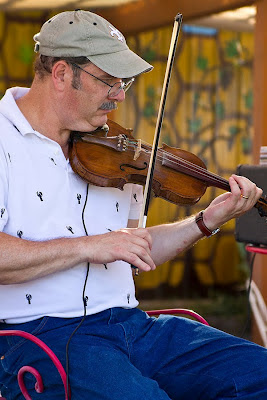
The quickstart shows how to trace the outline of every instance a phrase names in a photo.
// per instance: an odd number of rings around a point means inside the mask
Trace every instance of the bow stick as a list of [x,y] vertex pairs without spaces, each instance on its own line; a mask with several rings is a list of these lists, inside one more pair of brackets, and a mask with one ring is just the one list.
[[[162,92],[159,108],[155,130],[154,138],[153,143],[148,170],[144,192],[144,199],[142,209],[140,215],[138,226],[139,228],[141,227],[145,228],[146,226],[147,217],[151,194],[152,184],[156,159],[163,118],[164,114],[168,88],[175,55],[176,48],[178,40],[180,29],[182,22],[182,14],[178,13],[175,18],[174,23],[169,52],[166,69]],[[131,267],[135,269],[135,275],[139,275],[139,270],[134,266]]]

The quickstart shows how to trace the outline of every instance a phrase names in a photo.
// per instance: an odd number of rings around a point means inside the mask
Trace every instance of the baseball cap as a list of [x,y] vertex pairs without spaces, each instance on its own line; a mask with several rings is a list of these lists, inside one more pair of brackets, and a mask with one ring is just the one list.
[[35,51],[45,56],[62,57],[86,57],[95,65],[105,72],[117,78],[127,78],[134,77],[142,73],[152,70],[152,66],[128,48],[124,35],[110,23],[100,16],[88,11],[76,10],[74,11],[66,11],[56,15],[44,23],[39,33],[34,35],[35,47]]

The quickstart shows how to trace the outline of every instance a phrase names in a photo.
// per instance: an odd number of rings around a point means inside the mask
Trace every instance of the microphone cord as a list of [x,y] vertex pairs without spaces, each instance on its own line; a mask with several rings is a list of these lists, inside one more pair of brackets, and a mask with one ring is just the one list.
[[[70,388],[69,379],[69,348],[71,340],[76,332],[80,328],[86,317],[86,312],[87,312],[86,308],[88,299],[85,296],[85,292],[89,274],[90,267],[90,263],[88,261],[87,266],[86,275],[83,288],[82,294],[82,298],[84,310],[82,319],[73,331],[70,336],[66,345],[66,382],[67,396],[67,400],[69,399],[69,392]],[[82,221],[86,236],[88,236],[88,234],[85,223],[84,218],[84,214],[87,202],[88,196],[89,184],[87,184],[86,195],[86,197],[82,213]]]

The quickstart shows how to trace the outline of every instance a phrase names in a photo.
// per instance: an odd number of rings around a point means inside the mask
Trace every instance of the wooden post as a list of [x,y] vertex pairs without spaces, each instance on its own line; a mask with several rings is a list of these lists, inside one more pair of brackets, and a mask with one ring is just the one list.
[[[256,3],[257,9],[255,32],[255,43],[254,66],[254,127],[255,131],[254,135],[253,152],[253,160],[255,164],[259,163],[260,146],[267,146],[267,64],[267,54],[266,50],[267,32],[266,26],[267,16],[267,0],[262,0]],[[267,305],[267,255],[256,254],[253,276],[253,278],[259,289]],[[253,332],[254,330],[253,339],[254,341],[259,342],[259,337],[254,323]]]

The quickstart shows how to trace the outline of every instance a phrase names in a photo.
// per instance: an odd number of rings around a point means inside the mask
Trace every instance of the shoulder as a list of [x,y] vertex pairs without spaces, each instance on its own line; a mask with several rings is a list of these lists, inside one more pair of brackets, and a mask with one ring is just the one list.
[[29,89],[25,88],[12,88],[8,89],[3,97],[0,101],[0,139],[2,143],[12,140],[12,136],[17,137],[19,132],[18,126],[20,125],[25,126],[25,119],[18,107],[16,103],[16,99],[26,94]]

